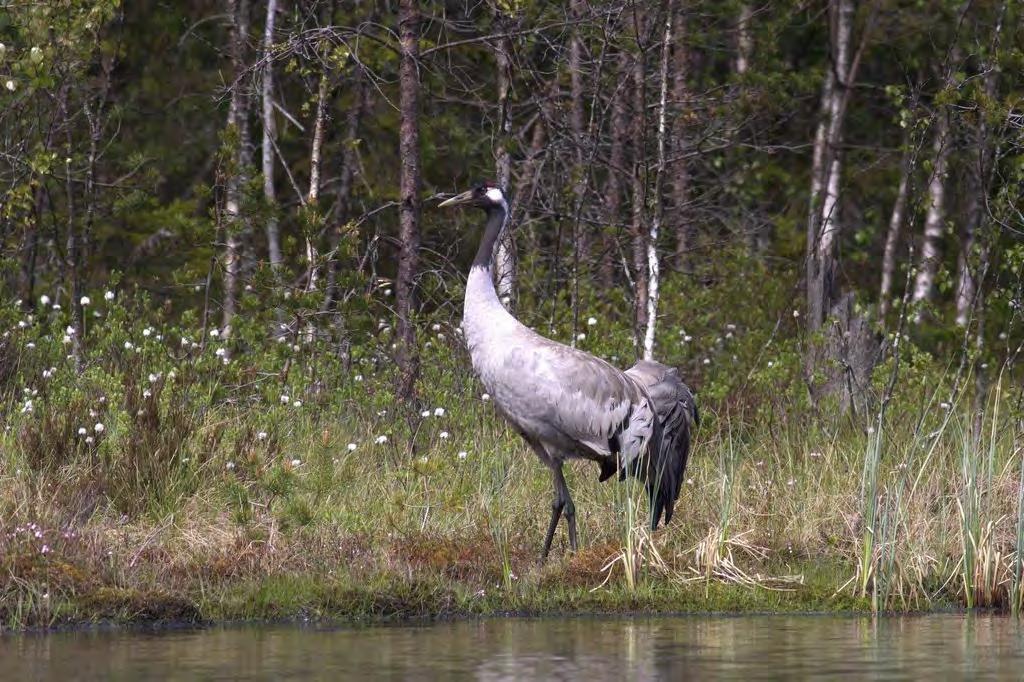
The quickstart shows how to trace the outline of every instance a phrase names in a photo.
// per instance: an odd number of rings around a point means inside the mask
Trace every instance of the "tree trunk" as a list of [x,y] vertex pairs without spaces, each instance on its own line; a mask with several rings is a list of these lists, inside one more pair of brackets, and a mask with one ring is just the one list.
[[660,228],[664,212],[664,203],[662,197],[662,183],[666,167],[667,103],[669,84],[669,67],[672,39],[673,20],[672,11],[674,3],[671,3],[665,21],[660,70],[660,90],[657,132],[657,151],[654,193],[655,205],[646,247],[648,278],[647,316],[643,348],[643,356],[645,360],[653,360],[659,296],[660,270],[657,249]]
[[64,166],[67,222],[65,268],[71,283],[71,299],[70,303],[71,325],[74,331],[72,335],[72,350],[77,371],[81,371],[84,365],[83,351],[84,335],[83,307],[81,303],[82,285],[81,241],[79,237],[76,216],[76,200],[70,162],[74,148],[71,118],[69,106],[69,86],[65,85],[60,88],[58,95],[58,105],[59,117],[63,124],[66,136],[65,158],[69,161]]
[[[930,299],[933,291],[935,278],[941,257],[940,244],[945,226],[945,184],[950,146],[949,115],[947,107],[943,104],[936,115],[933,143],[933,165],[928,187],[929,206],[926,213],[920,259],[912,297],[913,303],[922,303]],[[915,321],[921,321],[920,312],[915,315]]]
[[353,101],[346,118],[346,124],[334,203],[328,219],[330,223],[328,234],[329,257],[326,267],[326,276],[325,295],[322,309],[326,311],[334,309],[339,299],[337,280],[339,263],[339,252],[343,236],[343,227],[349,219],[351,195],[354,173],[357,162],[357,142],[362,119],[369,102],[369,91],[365,74],[357,68],[352,85]]
[[734,71],[737,75],[741,76],[747,73],[753,49],[753,41],[750,27],[753,17],[753,12],[749,4],[744,3],[740,6],[737,24],[737,37],[736,54],[734,62]]
[[689,51],[687,47],[686,16],[676,2],[671,2],[669,8],[673,16],[671,29],[673,34],[672,97],[674,110],[671,140],[673,161],[670,176],[675,237],[674,265],[678,270],[687,268],[688,253],[692,247],[692,224],[689,218],[690,173],[688,163],[683,157],[686,150],[686,122],[690,115],[690,99],[687,81],[689,74]]
[[274,178],[274,147],[276,135],[276,126],[273,108],[274,66],[272,53],[277,5],[277,0],[267,0],[266,16],[263,46],[263,55],[264,67],[261,84],[263,133],[262,142],[262,168],[264,196],[268,206],[268,216],[266,226],[269,259],[272,267],[275,271],[279,269],[283,260],[281,252]]
[[[584,129],[585,112],[584,107],[582,64],[583,46],[580,34],[580,22],[573,27],[570,39],[568,63],[570,82],[570,127],[572,135],[575,166],[573,172],[574,215],[578,215],[585,199],[585,189],[584,174],[586,173],[584,147],[587,142]],[[573,245],[575,249],[574,264],[585,257],[589,247],[587,231],[578,219],[573,221]],[[570,0],[570,14],[575,21],[581,22],[585,5],[582,0]],[[574,265],[574,289],[577,273]]]
[[832,0],[832,68],[826,76],[823,86],[822,101],[824,112],[816,134],[812,171],[811,202],[808,225],[807,322],[809,331],[815,331],[821,327],[836,297],[835,266],[835,246],[840,228],[839,214],[839,191],[842,165],[840,148],[845,111],[846,93],[852,73],[850,67],[850,49],[853,15],[853,0]]
[[895,273],[896,261],[896,254],[905,217],[908,198],[909,182],[912,164],[912,153],[909,133],[904,139],[904,149],[900,169],[900,179],[888,226],[883,255],[881,281],[879,300],[879,316],[884,319],[890,309],[892,285]]
[[241,81],[245,70],[245,48],[248,38],[249,0],[228,0],[228,10],[231,21],[230,49],[232,69],[234,76],[227,122],[228,127],[234,129],[236,147],[227,182],[225,202],[225,213],[228,219],[225,228],[225,253],[222,325],[226,334],[230,332],[230,325],[236,311],[239,282],[243,227],[241,212],[242,195],[251,163],[251,148],[248,123],[249,93]]
[[399,13],[400,57],[399,78],[400,100],[400,243],[399,263],[396,284],[398,360],[400,374],[397,394],[400,399],[407,400],[412,397],[419,368],[418,355],[415,343],[415,281],[417,273],[420,236],[419,221],[420,209],[419,188],[421,183],[418,115],[419,79],[417,64],[419,48],[419,10],[417,0],[400,0]]
[[604,289],[609,290],[613,287],[617,248],[616,237],[620,223],[623,198],[622,177],[627,172],[626,163],[626,146],[630,133],[628,97],[631,93],[629,81],[630,74],[627,54],[623,53],[618,58],[617,82],[623,84],[613,90],[612,113],[610,136],[609,166],[604,193],[604,235],[600,265],[600,280]]
[[319,255],[317,247],[317,241],[323,221],[318,205],[321,181],[322,148],[328,116],[328,102],[330,94],[329,76],[326,69],[320,74],[313,136],[310,154],[310,183],[306,203],[306,222],[305,226],[306,256],[308,271],[306,291],[313,291],[317,288],[319,277]]
[[[978,273],[986,271],[977,265],[987,265],[987,248],[980,254],[976,254],[979,230],[982,224],[988,187],[988,179],[993,156],[986,116],[979,114],[975,131],[976,136],[972,158],[968,172],[968,200],[958,259],[956,297],[956,324],[965,328],[970,321],[971,315],[978,307]],[[986,65],[985,93],[989,102],[997,102],[997,67],[994,61],[994,55],[998,46],[1006,7],[1006,2],[1001,8],[993,35],[992,58]],[[982,331],[979,323],[977,342],[980,348],[982,341]]]
[[[642,349],[643,330],[646,330],[648,303],[648,270],[646,266],[647,232],[644,226],[646,202],[645,139],[645,120],[646,102],[644,61],[642,47],[638,44],[634,60],[632,77],[633,99],[632,153],[633,157],[632,188],[632,212],[631,237],[635,287],[634,296],[634,332],[636,348],[639,354]],[[638,24],[636,31],[638,43],[643,31]]]
[[[509,96],[511,76],[511,40],[506,37],[498,39],[495,51],[497,71],[498,106],[498,122],[496,160],[496,172],[498,185],[506,192],[510,194],[511,172],[511,157],[508,146],[511,142],[511,113],[509,103]],[[508,225],[501,236],[496,248],[495,259],[495,270],[496,288],[500,299],[508,309],[514,308],[516,271],[516,254],[511,225]],[[495,27],[497,33],[506,33],[510,23],[499,9],[496,13]]]

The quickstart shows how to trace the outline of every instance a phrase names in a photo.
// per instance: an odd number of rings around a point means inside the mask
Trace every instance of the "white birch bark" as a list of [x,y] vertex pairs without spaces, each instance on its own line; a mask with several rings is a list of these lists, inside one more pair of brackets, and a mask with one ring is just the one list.
[[[824,129],[819,125],[816,138],[814,163],[822,174],[816,179],[812,177],[811,215],[808,228],[808,326],[813,331],[820,327],[829,313],[835,284],[835,245],[840,229],[839,211],[842,164],[841,151],[842,132],[845,115],[846,92],[849,87],[851,54],[850,47],[854,9],[852,0],[836,0],[834,17],[832,74],[827,75],[824,83],[822,102],[827,105],[823,142],[820,137]],[[823,192],[820,208],[816,209],[818,196]]]
[[[327,120],[327,104],[330,92],[329,76],[326,70],[320,76],[318,88],[317,106],[315,115],[314,130],[310,156],[310,182],[306,205],[311,211],[318,211],[319,196],[321,183],[322,150],[325,128]],[[316,244],[316,235],[306,232],[306,256],[308,271],[306,291],[314,291],[318,285],[320,264],[318,250]]]
[[[945,207],[946,193],[945,183],[947,171],[949,148],[949,125],[948,110],[943,106],[936,116],[933,146],[933,166],[928,186],[929,202],[925,218],[923,239],[920,258],[912,296],[913,303],[921,303],[931,298],[939,262],[941,258],[940,245],[945,227]],[[922,315],[916,314],[914,319],[919,322]]]
[[891,291],[895,273],[896,255],[905,214],[908,197],[909,180],[911,168],[911,156],[909,135],[904,142],[905,147],[901,164],[899,183],[888,226],[883,255],[881,280],[879,298],[879,306],[880,316],[884,318],[890,309],[891,303]]
[[660,70],[660,88],[659,111],[657,134],[657,166],[655,184],[655,209],[647,241],[648,292],[647,303],[647,317],[643,345],[643,359],[653,360],[659,293],[660,275],[657,248],[660,226],[664,210],[661,188],[666,162],[667,100],[669,75],[668,76],[673,23],[671,10],[666,16]]
[[273,62],[273,40],[277,7],[277,0],[267,0],[263,48],[264,68],[261,83],[263,132],[262,143],[262,168],[264,196],[268,204],[269,212],[266,224],[266,231],[269,259],[273,269],[278,269],[282,263],[278,219],[276,212],[277,205],[274,181],[274,144],[276,136],[276,125],[273,108],[274,67]]
[[742,76],[749,70],[750,57],[753,50],[753,41],[750,26],[753,15],[751,6],[745,3],[740,6],[737,27],[737,49],[734,64],[734,70],[736,74]]

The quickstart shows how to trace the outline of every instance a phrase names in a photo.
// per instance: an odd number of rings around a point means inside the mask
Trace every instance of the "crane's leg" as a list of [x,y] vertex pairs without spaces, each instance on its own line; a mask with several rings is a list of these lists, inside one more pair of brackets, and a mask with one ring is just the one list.
[[563,474],[561,462],[557,462],[557,466],[554,473],[556,489],[563,504],[563,512],[567,521],[570,547],[572,552],[576,552],[578,548],[575,509],[570,493]]
[[552,505],[552,513],[545,539],[542,555],[542,561],[546,559],[549,553],[554,534],[561,516],[564,512],[568,527],[570,548],[573,552],[577,551],[578,545],[574,503],[571,498],[562,469],[562,461],[554,460],[549,463],[552,469],[555,495]]
[[559,495],[556,484],[556,490],[555,497],[552,503],[552,509],[551,516],[545,538],[541,559],[542,563],[548,556],[553,538],[554,533],[557,526],[563,510],[564,504]]

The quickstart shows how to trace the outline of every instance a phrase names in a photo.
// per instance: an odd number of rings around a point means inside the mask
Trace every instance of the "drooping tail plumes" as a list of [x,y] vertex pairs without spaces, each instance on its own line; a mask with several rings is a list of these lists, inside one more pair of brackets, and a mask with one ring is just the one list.
[[652,528],[656,529],[663,515],[666,524],[671,521],[675,502],[678,498],[683,480],[690,451],[692,430],[700,421],[693,393],[681,379],[676,369],[653,361],[640,361],[626,372],[645,387],[653,403],[658,417],[655,430],[649,444],[645,467],[641,466],[634,474],[643,479],[650,498]]

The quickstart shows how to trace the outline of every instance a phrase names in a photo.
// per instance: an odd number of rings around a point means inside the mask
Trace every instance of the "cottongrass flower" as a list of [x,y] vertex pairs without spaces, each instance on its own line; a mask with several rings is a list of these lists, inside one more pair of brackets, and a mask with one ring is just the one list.
[[357,447],[356,443],[351,443],[351,442],[347,444],[347,450],[351,452],[356,450],[358,448]]
[[435,323],[431,325],[431,327],[432,331],[437,332],[441,331],[441,326],[439,323]]
[[113,291],[109,290],[107,291],[106,291],[104,295],[104,299],[109,302],[109,301],[113,301],[115,297],[115,293]]
[[299,467],[302,463],[300,459],[296,458],[295,458],[290,461],[291,466],[294,467]]
[[86,436],[88,432],[86,428],[84,427],[79,427],[77,431],[78,435],[81,436]]
[[798,318],[800,317],[800,313],[799,310],[794,309],[793,312],[793,316],[794,318]]
[[159,373],[151,373],[148,375],[148,379],[150,383],[154,383],[158,381],[160,377]]
[[491,397],[488,393],[483,393],[481,396],[481,400],[485,402],[489,401]]
[[235,467],[235,463],[232,461],[228,461],[225,466],[227,470],[233,470]]
[[940,408],[944,410],[948,410],[951,408],[951,404],[948,402],[941,402],[940,404]]
[[587,321],[587,325],[589,326],[593,326],[597,324],[597,319],[594,317],[589,317]]
[[40,296],[40,304],[43,306],[49,306],[51,302],[51,300],[49,296],[45,294],[44,294]]
[[94,426],[94,430],[97,434],[101,434],[105,431],[105,427],[103,423],[99,422],[97,422]]
[[465,460],[469,454],[465,451],[459,451],[457,455],[457,456],[459,460]]
[[690,335],[684,335],[683,340],[686,344],[692,341],[693,339],[694,338]]
[[358,382],[362,382],[364,380],[363,375],[359,374],[358,374],[354,376],[354,381]]
[[125,341],[124,344],[124,349],[127,350],[131,350],[134,348],[133,344],[129,341]]
[[706,365],[710,365],[711,363],[711,362],[710,358],[704,358],[703,360],[703,364]]
[[60,311],[62,308],[60,304],[56,303],[55,302],[52,306],[52,310],[56,311]]
[[152,333],[152,328],[148,327],[144,329],[142,333],[144,337],[150,337]]
[[421,412],[421,417],[425,418],[429,418],[431,416],[431,412],[429,410],[425,410]]
[[91,303],[91,299],[87,296],[82,296],[80,299],[80,304],[83,306],[89,306]]
[[425,455],[424,455],[419,458],[420,463],[423,464],[427,464],[429,460],[427,456]]
[[148,389],[144,389],[143,394],[142,394],[144,398],[148,398],[152,396],[152,394],[151,390],[147,388]]
[[266,440],[268,436],[267,432],[263,431],[261,431],[257,433],[257,440],[261,441]]
[[303,404],[301,400],[297,400],[293,401],[292,406],[296,408],[301,408]]
[[280,402],[285,405],[289,404],[290,402],[290,397],[287,395],[281,395],[280,398]]
[[448,439],[450,435],[447,431],[441,431],[439,434],[439,438],[443,439],[444,440]]
[[443,407],[439,407],[435,409],[433,413],[435,417],[442,417],[445,415],[445,411]]
[[377,437],[376,436],[375,443],[379,445],[387,443],[389,438],[385,435],[381,435]]
[[68,325],[65,330],[65,333],[70,336],[72,336],[76,334],[75,329],[72,325]]
[[581,332],[577,334],[577,340],[582,341],[586,339],[586,334],[582,332]]
[[220,331],[216,328],[214,328],[209,331],[209,336],[215,338],[216,338],[220,336]]
[[95,440],[92,436],[87,436],[85,439],[86,444],[90,445],[94,444]]
[[221,347],[216,349],[215,354],[218,357],[225,357],[227,352],[226,348]]

